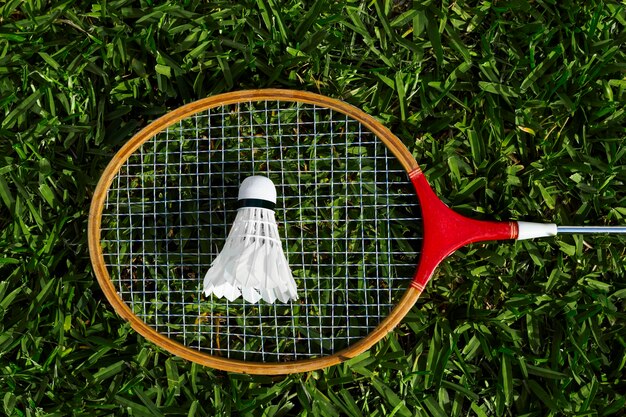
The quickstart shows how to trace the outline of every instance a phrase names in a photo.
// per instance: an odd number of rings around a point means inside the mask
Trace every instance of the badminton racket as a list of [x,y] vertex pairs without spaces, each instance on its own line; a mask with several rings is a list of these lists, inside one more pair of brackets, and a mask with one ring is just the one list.
[[[218,95],[180,107],[149,124],[119,150],[102,174],[91,203],[88,231],[90,255],[97,280],[110,304],[140,334],[167,351],[200,364],[228,371],[268,375],[309,371],[334,365],[363,353],[395,327],[413,306],[440,262],[457,249],[472,242],[505,239],[525,239],[567,233],[626,233],[626,228],[564,228],[551,224],[479,221],[467,218],[449,209],[434,193],[413,156],[397,137],[371,116],[344,102],[308,92],[270,89],[234,92]],[[249,302],[242,298],[232,301],[203,293],[202,279],[224,245],[237,211],[237,192],[244,178],[255,175],[267,176],[276,186],[275,214],[282,246],[297,287],[297,297],[287,302]]]

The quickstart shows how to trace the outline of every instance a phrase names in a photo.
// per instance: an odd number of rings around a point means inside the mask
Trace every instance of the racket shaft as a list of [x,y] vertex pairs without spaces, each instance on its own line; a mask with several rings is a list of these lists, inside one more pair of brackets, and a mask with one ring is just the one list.
[[557,226],[557,234],[626,234],[626,227],[622,226]]
[[544,237],[554,236],[558,234],[626,234],[626,226],[558,226],[552,223],[541,223],[521,222],[517,222],[519,231],[517,239],[520,240]]

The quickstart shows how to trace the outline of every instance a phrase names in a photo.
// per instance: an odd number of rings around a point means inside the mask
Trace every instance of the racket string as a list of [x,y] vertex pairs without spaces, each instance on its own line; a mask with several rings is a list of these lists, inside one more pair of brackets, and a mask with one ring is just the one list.
[[[357,122],[344,115],[314,106],[264,102],[208,110],[180,122],[150,140],[128,159],[110,188],[102,226],[104,254],[120,295],[146,323],[188,347],[219,356],[266,361],[284,361],[328,355],[367,335],[388,314],[410,281],[421,243],[419,230],[413,230],[421,221],[408,178],[388,150]],[[277,212],[283,247],[299,287],[300,300],[291,303],[270,305],[203,297],[201,281],[213,258],[219,253],[234,219],[238,186],[247,175],[265,174],[275,181],[279,194]]]

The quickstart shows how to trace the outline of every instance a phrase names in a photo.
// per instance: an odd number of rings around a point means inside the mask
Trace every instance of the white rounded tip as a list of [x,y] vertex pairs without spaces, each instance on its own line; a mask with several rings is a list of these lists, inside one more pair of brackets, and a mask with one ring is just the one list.
[[239,190],[238,200],[251,199],[257,199],[269,201],[275,204],[277,196],[275,187],[272,181],[267,177],[255,175],[245,178],[241,184]]

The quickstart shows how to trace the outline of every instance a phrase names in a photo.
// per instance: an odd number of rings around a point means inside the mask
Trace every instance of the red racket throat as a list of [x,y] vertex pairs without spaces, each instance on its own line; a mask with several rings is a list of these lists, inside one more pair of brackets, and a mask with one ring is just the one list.
[[517,239],[519,231],[517,222],[505,222],[483,221],[467,218],[453,211],[438,198],[428,183],[421,169],[417,168],[409,174],[420,202],[424,224],[424,241],[420,261],[414,279],[410,285],[421,292],[442,260],[461,247],[475,242],[496,240]]

